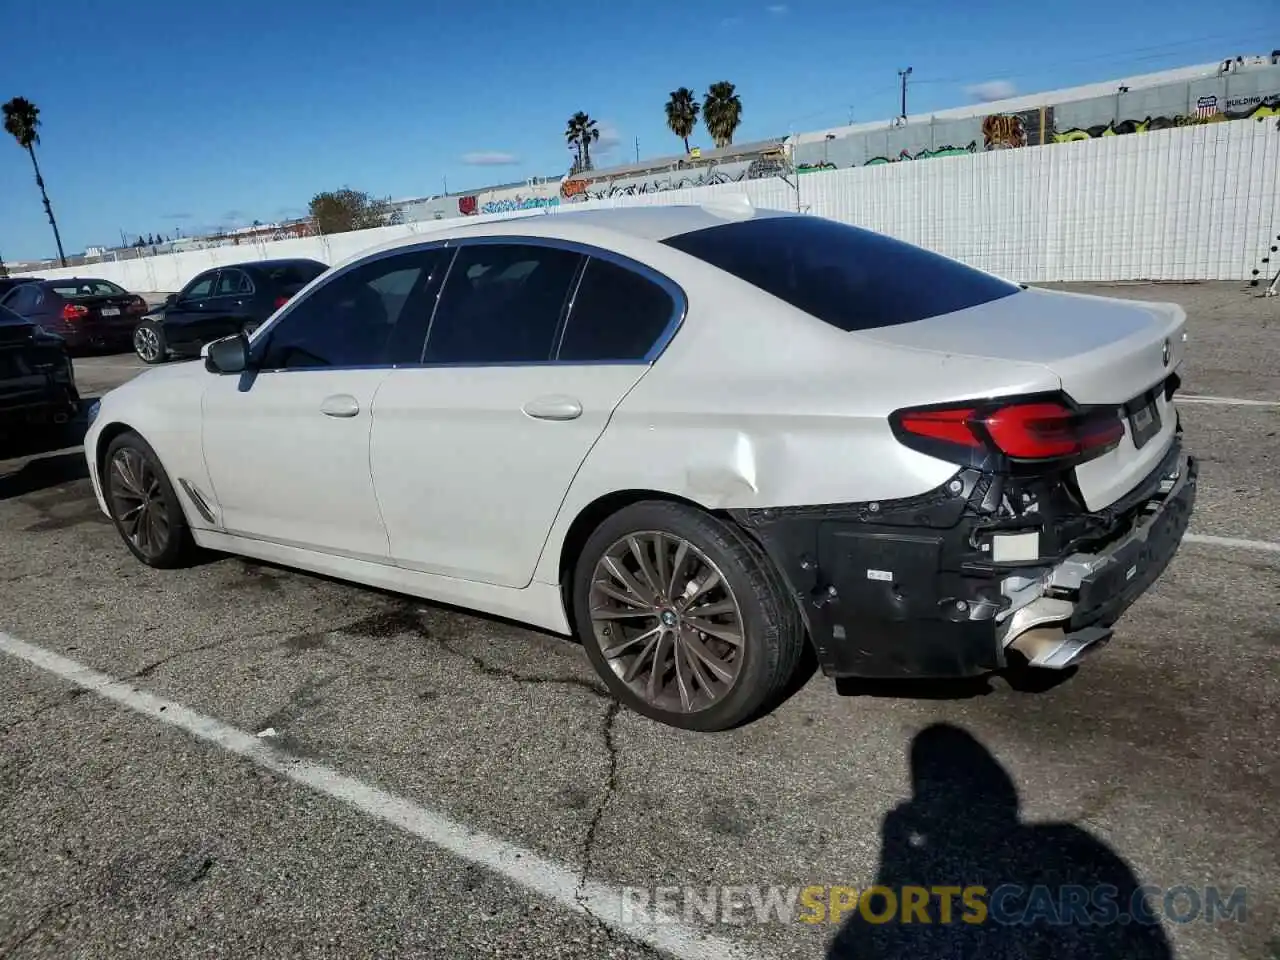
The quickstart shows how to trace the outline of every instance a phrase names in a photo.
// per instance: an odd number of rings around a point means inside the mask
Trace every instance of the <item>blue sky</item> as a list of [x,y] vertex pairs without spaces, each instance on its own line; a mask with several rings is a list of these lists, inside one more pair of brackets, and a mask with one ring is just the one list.
[[[700,92],[717,79],[736,82],[745,107],[739,142],[841,123],[889,118],[898,112],[897,69],[911,65],[910,113],[973,102],[975,84],[1006,83],[1018,92],[1030,92],[1274,49],[1274,0],[1023,3],[1012,0],[839,3],[834,0],[613,0],[599,3],[364,0],[221,0],[217,4],[166,0],[4,0],[4,20],[19,25],[0,58],[0,101],[24,95],[43,110],[39,157],[68,254],[119,240],[120,233],[181,232],[300,215],[315,192],[347,186],[397,198],[435,193],[564,172],[570,159],[562,138],[566,119],[578,108],[597,118],[606,137],[596,165],[634,160],[637,137],[642,157],[676,152],[680,142],[665,129],[662,107],[670,90],[684,84]],[[0,141],[0,254],[9,261],[55,254],[26,153],[7,137]]]

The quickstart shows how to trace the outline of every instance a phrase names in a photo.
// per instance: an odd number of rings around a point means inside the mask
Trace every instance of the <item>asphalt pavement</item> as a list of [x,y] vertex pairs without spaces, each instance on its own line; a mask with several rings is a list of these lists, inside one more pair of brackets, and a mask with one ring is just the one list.
[[[1192,340],[1184,393],[1207,399],[1182,405],[1188,447],[1204,461],[1194,532],[1162,579],[1126,616],[1112,642],[1071,673],[942,685],[835,684],[818,675],[776,711],[747,728],[715,735],[676,732],[615,707],[574,642],[496,620],[236,558],[217,558],[187,571],[155,572],[132,559],[92,498],[79,447],[28,451],[0,464],[0,957],[660,957],[939,957],[980,935],[985,955],[1280,959],[1280,831],[1276,831],[1280,685],[1280,300],[1265,301],[1234,284],[1097,287],[1089,291],[1186,303]],[[857,907],[833,923],[829,910],[784,919],[750,899],[821,886],[806,902],[826,906],[878,881],[895,888],[1061,884],[1145,891],[1163,922],[1061,927],[1058,942],[1034,939],[1025,927],[931,923],[898,942]],[[128,356],[77,362],[82,391],[103,391],[142,371]],[[649,904],[663,887],[679,922],[631,929],[611,910]],[[1208,901],[1240,890],[1242,911],[1209,921]]]

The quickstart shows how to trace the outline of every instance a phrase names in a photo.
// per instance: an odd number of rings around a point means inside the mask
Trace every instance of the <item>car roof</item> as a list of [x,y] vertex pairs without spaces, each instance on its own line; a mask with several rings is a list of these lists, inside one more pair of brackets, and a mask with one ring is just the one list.
[[674,236],[728,223],[770,217],[801,216],[791,211],[754,208],[745,196],[731,196],[722,201],[709,203],[603,208],[557,212],[536,211],[525,215],[477,222],[473,220],[441,221],[448,225],[395,240],[362,251],[348,258],[344,263],[354,262],[375,253],[381,253],[426,242],[492,236],[533,236],[609,246],[610,238],[625,238],[658,242]]

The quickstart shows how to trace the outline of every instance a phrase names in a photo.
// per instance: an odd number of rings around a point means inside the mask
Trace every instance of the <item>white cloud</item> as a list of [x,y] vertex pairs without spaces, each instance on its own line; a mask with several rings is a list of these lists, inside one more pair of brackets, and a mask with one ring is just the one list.
[[989,102],[1008,98],[1017,94],[1016,86],[1009,80],[994,80],[966,87],[966,93],[982,102]]
[[773,4],[767,7],[769,13],[777,15],[783,15],[789,12],[789,7],[787,4],[779,3],[777,4]]
[[615,126],[609,123],[601,123],[598,128],[600,133],[599,140],[591,145],[592,152],[603,153],[610,152],[618,148],[622,142],[621,134]]
[[464,154],[461,159],[464,164],[476,166],[506,166],[519,164],[520,157],[512,153],[500,151],[477,151]]

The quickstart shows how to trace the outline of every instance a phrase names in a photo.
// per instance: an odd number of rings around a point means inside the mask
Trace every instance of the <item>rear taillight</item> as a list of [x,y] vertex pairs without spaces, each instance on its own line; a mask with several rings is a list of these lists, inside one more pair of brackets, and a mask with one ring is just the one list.
[[970,463],[987,455],[1002,455],[1012,461],[1089,460],[1113,448],[1124,436],[1124,427],[1118,409],[1108,408],[1085,410],[1074,409],[1058,399],[1021,400],[902,410],[892,415],[891,424],[900,441],[921,452],[962,463]]
[[274,305],[274,309],[278,310],[288,302],[290,298],[287,296],[277,296]]
[[143,298],[135,296],[130,301],[126,308],[126,312],[133,315],[142,314],[147,311],[147,303]]
[[74,321],[84,317],[89,313],[88,308],[82,305],[69,303],[64,305],[61,316],[64,321]]

